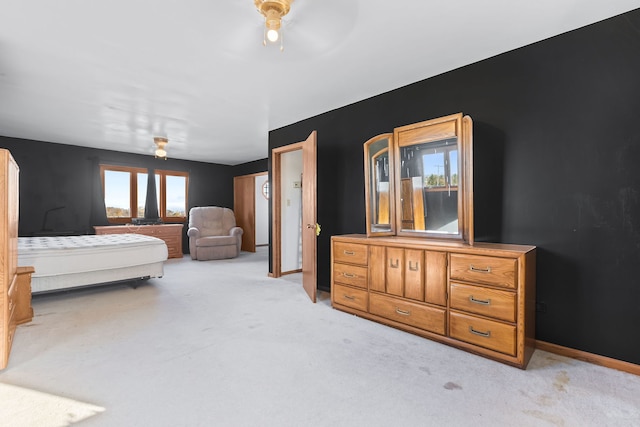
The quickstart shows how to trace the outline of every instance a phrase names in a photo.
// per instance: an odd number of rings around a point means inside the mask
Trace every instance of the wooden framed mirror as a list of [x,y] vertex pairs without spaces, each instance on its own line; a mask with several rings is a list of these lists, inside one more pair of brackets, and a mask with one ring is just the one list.
[[394,183],[395,169],[394,164],[393,133],[386,133],[372,138],[364,143],[365,189],[366,218],[367,236],[386,236],[395,234],[395,200]]
[[396,166],[394,183],[397,195],[395,199],[396,223],[396,235],[465,241],[473,245],[473,174],[472,119],[459,113],[448,116],[396,128],[393,135]]

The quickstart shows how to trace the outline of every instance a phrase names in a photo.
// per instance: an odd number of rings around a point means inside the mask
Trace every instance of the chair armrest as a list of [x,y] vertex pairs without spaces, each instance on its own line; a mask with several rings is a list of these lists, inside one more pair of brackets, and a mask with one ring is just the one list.
[[229,235],[232,236],[242,236],[243,232],[243,229],[240,227],[235,226],[237,227],[232,227],[229,232]]
[[200,233],[198,228],[192,227],[188,229],[187,232],[188,237],[198,238]]

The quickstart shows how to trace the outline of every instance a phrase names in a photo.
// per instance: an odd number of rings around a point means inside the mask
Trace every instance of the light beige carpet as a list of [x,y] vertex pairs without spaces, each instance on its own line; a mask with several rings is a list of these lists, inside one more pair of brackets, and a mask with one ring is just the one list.
[[237,259],[200,262],[186,258],[168,260],[163,279],[153,279],[135,289],[128,286],[113,286],[34,298],[35,321],[18,326],[9,365],[0,375],[0,382],[34,389],[103,406],[106,410],[77,423],[77,427],[387,427],[469,426],[474,427],[640,427],[640,377],[537,350],[525,371],[332,309],[327,293],[322,293],[317,304],[312,304],[301,287],[299,274],[276,279],[267,278],[267,250],[253,254],[243,253]]
[[104,408],[75,400],[17,386],[0,383],[0,422],[3,427],[57,427],[68,426],[104,411]]

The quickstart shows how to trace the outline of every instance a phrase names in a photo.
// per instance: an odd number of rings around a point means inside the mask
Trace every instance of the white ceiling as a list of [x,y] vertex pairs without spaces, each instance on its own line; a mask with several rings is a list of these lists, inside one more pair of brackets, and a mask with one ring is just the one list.
[[263,21],[251,0],[2,0],[0,7],[0,135],[153,155],[153,136],[167,136],[169,157],[233,165],[267,157],[268,131],[511,50],[640,7],[640,0],[393,0],[295,0],[284,24],[284,52],[262,45]]

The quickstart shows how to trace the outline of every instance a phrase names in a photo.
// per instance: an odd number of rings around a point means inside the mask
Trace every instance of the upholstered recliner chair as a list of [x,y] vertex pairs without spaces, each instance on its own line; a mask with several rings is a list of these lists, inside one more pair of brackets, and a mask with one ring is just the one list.
[[240,252],[242,236],[243,232],[242,228],[236,226],[235,216],[231,209],[220,207],[195,207],[190,209],[187,235],[189,238],[189,246],[191,258],[195,260],[209,260],[233,258],[238,256]]

